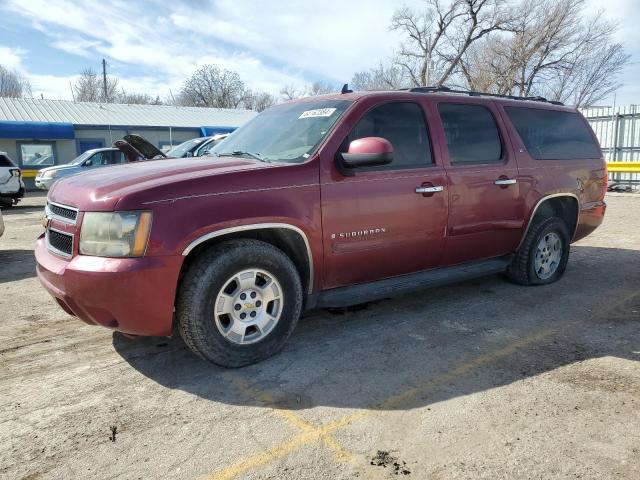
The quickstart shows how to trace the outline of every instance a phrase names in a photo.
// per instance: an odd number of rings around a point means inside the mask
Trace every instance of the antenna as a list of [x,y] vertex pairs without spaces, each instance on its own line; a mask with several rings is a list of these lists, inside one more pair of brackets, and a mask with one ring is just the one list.
[[341,89],[341,94],[352,93],[353,91],[348,88],[348,84],[346,82]]

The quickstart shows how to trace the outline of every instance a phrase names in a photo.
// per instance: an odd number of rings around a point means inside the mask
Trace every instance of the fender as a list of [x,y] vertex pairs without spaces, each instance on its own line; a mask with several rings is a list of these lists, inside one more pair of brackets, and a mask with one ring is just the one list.
[[[536,212],[542,203],[550,199],[560,197],[570,197],[575,199],[578,205],[578,216],[581,208],[580,202],[578,198],[575,194],[569,193],[558,193],[556,194],[546,195],[538,200],[532,211],[521,239],[516,249],[517,250],[520,248],[525,239],[536,213]],[[578,226],[578,219],[576,219],[576,225],[573,232],[571,232],[571,240],[574,237]]]
[[216,230],[203,235],[193,240],[183,251],[181,255],[186,256],[197,246],[213,238],[239,232],[267,229],[273,229],[277,228],[286,229],[296,232],[303,239],[307,253],[309,269],[309,293],[312,293],[313,289],[314,269],[313,258],[309,242],[307,237],[303,230],[293,225],[285,223],[257,223],[253,224],[243,225]]

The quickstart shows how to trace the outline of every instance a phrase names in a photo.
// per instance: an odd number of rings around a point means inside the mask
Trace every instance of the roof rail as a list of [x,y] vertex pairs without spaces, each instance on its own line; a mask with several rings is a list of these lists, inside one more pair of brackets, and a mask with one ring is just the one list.
[[405,91],[421,93],[448,93],[463,94],[471,96],[485,96],[516,100],[535,101],[549,103],[555,105],[564,105],[562,102],[549,100],[541,96],[524,97],[520,96],[496,94],[466,90],[453,89],[443,86],[439,87],[431,86],[429,87],[416,87],[405,89],[399,89]]

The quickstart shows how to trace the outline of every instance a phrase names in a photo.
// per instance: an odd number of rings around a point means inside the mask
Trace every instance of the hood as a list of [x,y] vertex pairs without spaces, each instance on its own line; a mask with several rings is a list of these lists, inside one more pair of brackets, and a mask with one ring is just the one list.
[[187,162],[182,159],[166,159],[131,163],[92,170],[82,174],[65,177],[54,183],[49,193],[49,199],[58,203],[72,206],[85,211],[113,211],[119,202],[134,198],[142,202],[150,202],[196,194],[195,183],[199,189],[216,189],[233,188],[221,182],[212,182],[212,177],[222,176],[233,172],[259,170],[274,168],[277,164],[269,164],[254,160],[242,158],[199,157]]
[[55,170],[64,170],[81,168],[80,165],[61,164],[63,165],[55,165],[43,168],[38,170],[38,175],[41,175],[48,171]]
[[136,134],[128,134],[122,138],[128,143],[135,149],[144,155],[148,159],[152,159],[158,157],[165,158],[168,156],[144,138]]

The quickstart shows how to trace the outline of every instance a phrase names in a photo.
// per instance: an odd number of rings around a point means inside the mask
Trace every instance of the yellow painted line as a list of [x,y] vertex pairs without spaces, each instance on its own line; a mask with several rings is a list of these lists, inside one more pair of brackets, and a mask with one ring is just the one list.
[[640,173],[640,162],[607,162],[607,168],[609,172],[635,173]]
[[22,177],[25,178],[35,178],[38,172],[38,170],[21,170]]
[[[325,438],[331,433],[363,418],[374,415],[382,410],[386,410],[412,400],[460,376],[504,358],[529,345],[540,341],[552,335],[555,331],[551,329],[544,329],[523,337],[507,345],[462,363],[450,370],[436,376],[429,381],[389,397],[381,402],[370,406],[368,410],[364,409],[329,423],[321,428],[311,427],[312,428],[286,442],[258,454],[250,456],[211,475],[203,478],[209,480],[230,480],[247,471],[264,465],[275,459],[280,458],[303,446]],[[305,425],[311,425],[300,419]],[[349,454],[353,460],[357,462],[353,456]],[[332,438],[328,436],[331,444]]]
[[273,396],[267,392],[251,386],[246,379],[231,373],[228,373],[224,375],[233,386],[249,396],[272,408],[273,412],[283,419],[306,433],[314,433],[329,448],[334,451],[336,460],[348,463],[357,468],[360,467],[359,463],[351,453],[346,450],[327,433],[306,421],[290,410],[279,408]]

